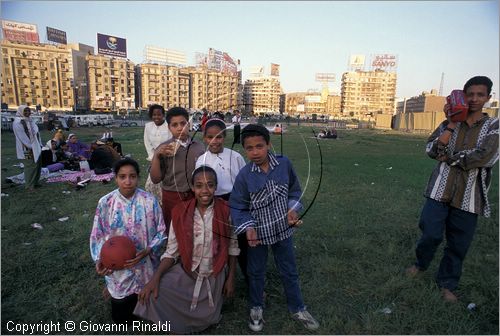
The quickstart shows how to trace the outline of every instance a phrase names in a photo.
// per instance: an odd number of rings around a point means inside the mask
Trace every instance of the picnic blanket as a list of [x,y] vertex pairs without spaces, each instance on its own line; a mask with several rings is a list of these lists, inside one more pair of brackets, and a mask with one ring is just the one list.
[[90,178],[91,181],[98,181],[96,182],[105,181],[110,181],[115,177],[113,172],[106,174],[98,174],[100,175],[95,174],[94,169],[87,172],[75,171],[71,171],[63,170],[61,175],[57,176],[51,177],[47,179],[47,183],[64,182],[69,182],[76,183],[80,180]]

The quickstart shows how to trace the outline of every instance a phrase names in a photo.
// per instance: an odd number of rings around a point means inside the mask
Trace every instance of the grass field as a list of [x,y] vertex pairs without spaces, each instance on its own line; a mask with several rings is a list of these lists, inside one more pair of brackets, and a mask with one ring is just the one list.
[[[320,186],[320,156],[317,144],[308,127],[291,127],[281,143],[278,137],[271,138],[275,149],[290,157],[301,180],[306,208],[310,205],[318,187],[319,192],[294,240],[303,296],[309,309],[322,325],[317,334],[499,334],[498,276],[499,272],[498,164],[495,169],[490,198],[492,205],[492,218],[480,218],[475,237],[464,264],[462,277],[458,292],[460,304],[444,304],[433,280],[442,252],[441,246],[429,270],[417,279],[406,279],[403,270],[414,261],[414,247],[419,235],[417,223],[424,200],[422,194],[435,162],[424,154],[426,136],[367,130],[339,131],[339,140],[320,140],[323,173]],[[101,298],[104,280],[96,275],[89,251],[89,236],[97,200],[115,187],[114,183],[104,184],[94,182],[78,192],[68,184],[44,184],[34,193],[26,193],[23,188],[4,183],[5,177],[18,173],[13,133],[2,133],[2,192],[10,195],[1,199],[2,219],[1,226],[2,334],[7,334],[6,324],[9,320],[26,323],[73,320],[103,323],[110,321],[110,305]],[[306,330],[289,318],[278,274],[270,258],[266,288],[268,292],[264,334],[306,334]],[[248,334],[245,286],[239,273],[236,297],[223,305],[223,321],[205,332],[212,334]],[[115,139],[121,143],[124,151],[140,161],[142,170],[141,187],[145,181],[147,168],[141,128],[114,129]],[[101,136],[105,129],[76,129],[80,139],[89,142]],[[35,222],[43,224],[44,230],[35,230],[30,225]],[[478,308],[470,312],[466,307],[472,301]],[[44,130],[41,137],[45,142],[50,134]],[[68,216],[68,221],[59,223],[58,218]],[[391,309],[389,314],[381,312],[385,308]]]

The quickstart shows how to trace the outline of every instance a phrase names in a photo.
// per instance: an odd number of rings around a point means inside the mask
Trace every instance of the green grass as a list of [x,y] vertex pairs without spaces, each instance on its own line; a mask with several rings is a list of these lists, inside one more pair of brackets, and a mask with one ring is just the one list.
[[[422,194],[435,162],[424,155],[425,136],[387,131],[356,130],[339,132],[339,139],[319,141],[323,157],[323,176],[317,197],[304,219],[304,225],[296,234],[294,240],[303,296],[309,309],[322,325],[317,334],[498,334],[498,242],[498,164],[495,169],[490,198],[492,205],[492,218],[480,218],[475,238],[465,261],[459,290],[460,304],[444,304],[432,278],[443,251],[441,246],[428,272],[415,279],[408,279],[403,274],[403,269],[414,261],[414,246],[419,237],[418,220],[424,200]],[[102,323],[110,321],[110,306],[101,297],[104,280],[96,275],[89,251],[89,237],[95,208],[100,197],[115,188],[114,184],[91,183],[85,189],[77,191],[67,184],[45,184],[34,193],[26,193],[23,187],[2,183],[2,192],[10,195],[2,198],[1,250],[2,254],[2,333],[7,334],[6,321],[22,322],[84,320]],[[317,145],[308,127],[291,127],[283,139],[283,151],[293,162],[304,190],[304,205],[309,207],[318,187],[320,174],[320,159]],[[289,318],[279,276],[270,257],[266,288],[268,294],[264,334],[303,334],[308,332]],[[223,321],[206,332],[212,334],[248,334],[245,285],[238,273],[237,295],[223,305]],[[130,153],[140,162],[143,172],[140,186],[144,185],[147,167],[142,139],[142,128],[114,129],[115,139],[122,143],[124,153]],[[13,133],[2,133],[2,178],[19,173],[20,169],[12,166],[16,163]],[[101,136],[105,129],[76,129],[80,139],[88,142]],[[477,303],[477,311],[471,312],[465,308],[469,302]],[[280,152],[280,138],[273,136],[272,141],[276,150]],[[37,231],[29,226],[36,221],[45,228]],[[387,307],[393,311],[390,315],[379,311]],[[57,221],[64,216],[71,217],[66,223]],[[50,137],[45,130],[41,137],[46,141]],[[62,190],[70,190],[71,194],[63,194]],[[231,130],[227,142],[233,139]]]

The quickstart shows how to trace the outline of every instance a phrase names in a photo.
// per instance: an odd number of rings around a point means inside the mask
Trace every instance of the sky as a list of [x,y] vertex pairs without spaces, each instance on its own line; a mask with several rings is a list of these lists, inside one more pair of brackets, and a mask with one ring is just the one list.
[[194,52],[206,52],[211,48],[227,52],[232,58],[241,60],[244,81],[248,76],[250,67],[263,65],[268,73],[271,63],[280,64],[280,81],[285,93],[320,89],[321,84],[315,81],[315,73],[335,73],[336,79],[330,86],[332,91],[339,93],[342,74],[348,70],[349,55],[397,54],[397,97],[411,97],[432,89],[439,89],[443,72],[444,76],[443,94],[448,94],[452,89],[461,88],[467,79],[476,75],[485,75],[493,79],[495,98],[499,97],[499,1],[321,1],[317,2],[285,1],[268,2],[260,1],[187,1],[183,2],[165,1],[99,1],[43,1],[1,2],[1,19],[37,24],[41,42],[46,42],[46,26],[66,31],[69,44],[79,42],[97,47],[97,32],[127,38],[128,58],[136,64],[143,61],[144,46],[150,45],[184,51],[189,64],[194,64]]

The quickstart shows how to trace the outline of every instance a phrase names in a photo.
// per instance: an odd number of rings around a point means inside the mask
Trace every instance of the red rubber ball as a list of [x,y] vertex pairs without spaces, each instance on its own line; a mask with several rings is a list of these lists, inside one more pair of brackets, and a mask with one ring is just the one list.
[[123,269],[126,261],[132,259],[136,256],[136,248],[134,244],[130,238],[126,236],[114,236],[106,241],[103,245],[101,249],[100,255],[100,259],[103,266],[109,269],[114,270],[119,270]]

